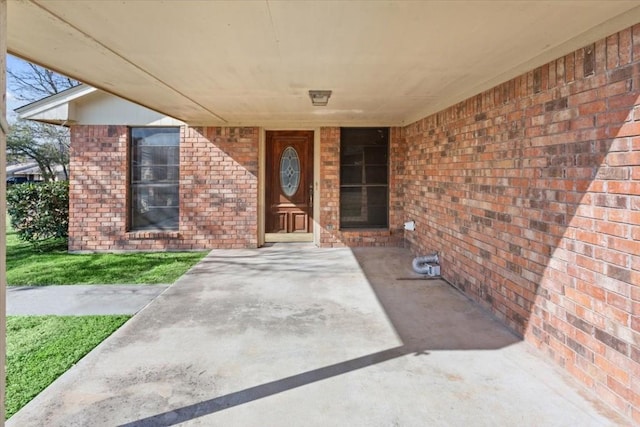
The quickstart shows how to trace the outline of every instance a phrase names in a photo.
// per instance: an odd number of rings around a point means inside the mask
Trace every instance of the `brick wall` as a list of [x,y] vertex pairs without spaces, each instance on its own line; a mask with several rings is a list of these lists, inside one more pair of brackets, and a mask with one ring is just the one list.
[[257,247],[258,128],[196,128],[182,127],[180,149],[181,162],[180,177],[180,231],[162,232],[127,232],[128,195],[127,179],[128,169],[128,129],[124,126],[73,126],[71,130],[70,191],[70,209],[69,250],[74,251],[134,250],[176,250]]
[[127,217],[126,211],[127,201],[127,128],[123,126],[71,126],[70,169],[69,250],[109,250],[126,229]]
[[[640,424],[640,24],[579,50],[406,127],[390,130],[390,230],[339,231],[340,128],[326,128],[320,130],[320,246],[397,246],[405,237],[416,254],[440,251],[443,276],[489,310],[624,415]],[[181,143],[180,232],[127,232],[127,128],[120,126],[76,126],[72,127],[71,166],[70,247],[71,251],[195,249],[250,247],[257,246],[258,128],[182,128]],[[415,232],[402,232],[402,223],[411,218],[417,223]]]
[[340,161],[339,157],[340,149],[340,128],[321,128],[320,133],[320,215],[319,221],[321,229],[320,236],[320,247],[344,246],[338,235],[340,226],[339,217],[339,208],[340,190],[339,186],[340,166]]
[[[257,246],[257,202],[258,128],[198,128],[182,127],[180,150],[181,159],[180,178],[180,220],[179,231],[160,232],[150,231],[127,231],[128,206],[127,181],[129,147],[127,126],[72,126],[70,198],[70,238],[69,247],[71,251],[154,250],[177,250],[251,247]],[[320,184],[321,206],[321,246],[383,246],[400,244],[403,238],[402,181],[399,174],[403,171],[404,141],[402,128],[392,128],[390,135],[390,229],[339,231],[339,170],[340,128],[321,128],[321,180]]]
[[398,173],[403,171],[404,155],[404,140],[402,128],[391,128],[390,134],[389,181],[389,229],[354,230],[340,231],[340,128],[336,127],[320,129],[320,192],[321,196],[320,219],[320,247],[331,247],[386,246],[397,246],[402,243],[403,235],[402,227],[403,223],[402,178]]
[[441,252],[443,276],[491,311],[620,412],[640,423],[640,26],[635,26],[577,51],[404,128],[407,149],[403,177],[405,215],[417,221],[417,231],[407,235],[415,253]]

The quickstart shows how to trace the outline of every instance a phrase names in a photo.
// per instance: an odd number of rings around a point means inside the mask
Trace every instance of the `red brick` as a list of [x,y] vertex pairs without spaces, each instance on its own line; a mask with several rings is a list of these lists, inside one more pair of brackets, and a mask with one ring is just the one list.
[[[640,266],[638,232],[632,216],[640,202],[636,180],[640,179],[640,124],[633,110],[640,98],[640,91],[630,84],[630,72],[640,59],[631,56],[632,30],[626,30],[595,44],[595,74],[583,78],[584,51],[580,50],[518,78],[529,97],[514,102],[523,114],[504,113],[498,104],[508,95],[502,86],[489,91],[479,104],[473,98],[464,103],[464,116],[454,107],[405,127],[406,155],[404,188],[406,216],[419,220],[423,227],[407,237],[412,249],[419,254],[438,247],[452,259],[443,273],[516,330],[525,330],[527,313],[515,317],[517,287],[538,286],[540,299],[529,296],[530,322],[544,315],[545,324],[535,323],[537,330],[527,334],[527,339],[549,349],[568,367],[576,356],[572,349],[553,340],[546,345],[540,334],[576,336],[579,323],[558,323],[557,314],[574,310],[578,319],[599,329],[598,335],[609,347],[591,337],[587,348],[603,360],[617,360],[612,354],[622,346],[629,330],[629,302],[624,295],[640,296],[629,283],[635,280]],[[627,399],[616,383],[609,382],[607,402],[620,405]],[[523,146],[523,151],[500,157],[504,149],[499,136],[507,134],[511,146]],[[584,372],[600,373],[599,367],[584,358],[579,368],[571,372],[578,377]],[[566,111],[552,112],[559,93],[568,93]],[[498,220],[498,214],[518,207],[507,227]],[[453,192],[464,204],[448,203]],[[455,135],[455,147],[446,146],[449,135]],[[496,184],[509,175],[508,189]],[[517,262],[513,251],[528,262]],[[618,376],[611,374],[612,381],[623,382]],[[566,127],[566,120],[572,120],[570,129]],[[638,24],[638,43],[640,47],[640,28]],[[518,131],[508,132],[510,125]]]
[[[588,282],[583,279],[576,281],[576,290],[581,292],[585,295],[594,299],[602,301],[606,301],[606,292],[601,287],[593,285],[593,282]],[[582,305],[586,308],[588,306]]]
[[598,114],[596,120],[596,125],[601,126],[615,124],[621,124],[629,120],[633,117],[633,112],[632,112],[625,109],[617,111],[609,111],[602,113]]
[[[404,242],[416,255],[440,250],[443,275],[517,332],[528,330],[525,339],[554,355],[571,373],[616,408],[627,408],[636,397],[626,389],[629,372],[640,371],[640,360],[632,359],[628,338],[637,330],[640,313],[640,291],[636,285],[640,272],[640,147],[640,93],[633,75],[640,65],[640,24],[594,43],[595,72],[584,78],[584,48],[407,126],[391,129],[389,204],[390,230],[340,231],[340,127],[323,127],[319,130],[320,148],[320,245],[325,247],[397,245]],[[104,216],[90,210],[105,208],[93,195],[82,191],[90,185],[104,186],[113,199],[127,186],[123,179],[115,182],[99,165],[80,156],[101,156],[125,177],[126,140],[117,137],[107,140],[107,129],[73,127],[74,147],[89,146],[89,151],[72,155],[74,199],[71,211],[79,223],[71,227],[73,246],[112,247],[122,240],[124,248],[235,247],[255,245],[257,233],[257,164],[258,128],[187,128],[184,136],[182,184],[194,189],[181,197],[182,220],[179,239],[161,240],[150,234],[147,240],[99,235]],[[242,193],[247,205],[246,215],[236,215],[236,203],[210,206],[223,191]],[[208,170],[230,181],[225,185],[202,184],[200,176]],[[117,230],[126,217],[123,201],[107,224]],[[413,219],[419,224],[415,232],[405,233],[399,228],[406,219]],[[100,150],[94,139],[108,144],[107,150]],[[223,230],[224,220],[234,230]]]
[[[222,181],[228,173],[230,183],[235,181],[238,185],[228,187],[236,196],[232,205],[234,214],[239,203],[245,205],[247,211],[257,210],[257,133],[252,129],[246,132],[251,138],[237,138],[238,134],[243,134],[245,128],[203,128],[203,134],[192,128],[183,128],[180,210],[183,216],[198,222],[193,226],[183,219],[180,222],[180,232],[154,232],[126,233],[127,149],[127,128],[123,126],[72,126],[71,167],[75,177],[70,183],[70,213],[76,224],[70,227],[70,251],[128,250],[207,249],[218,247],[229,247],[232,240],[236,246],[255,247],[257,243],[257,225],[254,218],[245,220],[242,213],[237,214],[233,226],[239,229],[253,231],[241,233],[247,238],[237,239],[235,235],[222,236],[217,228],[205,224],[223,223],[223,218],[217,220],[207,208],[218,196],[212,190],[216,185],[199,183],[193,174],[200,175],[207,172],[207,165],[228,165],[215,170]],[[106,213],[112,214],[108,222],[103,219]],[[199,219],[206,212],[207,222]],[[109,205],[104,205],[108,199],[114,201]],[[80,169],[85,173],[74,173]]]
[[640,182],[632,181],[612,181],[607,183],[607,188],[610,193],[617,194],[640,195]]
[[617,265],[623,267],[628,267],[630,260],[630,255],[625,253],[602,248],[596,248],[595,254],[595,258],[603,261]]
[[595,230],[599,233],[621,237],[627,237],[629,233],[629,229],[626,225],[618,223],[597,221],[595,223]]
[[624,383],[628,383],[630,374],[626,368],[620,365],[614,361],[607,359],[604,355],[596,354],[595,359],[595,366],[602,370],[609,376],[619,381]]
[[625,239],[610,237],[607,241],[607,246],[612,249],[632,254],[636,254],[640,253],[640,241],[636,241]]
[[567,371],[571,373],[573,377],[577,379],[585,386],[589,388],[593,387],[594,381],[591,376],[580,369],[572,363],[567,363],[566,367]]
[[575,53],[570,53],[564,57],[565,61],[565,79],[567,83],[571,82],[575,80]]
[[619,127],[615,128],[612,136],[617,137],[636,136],[640,136],[640,122],[632,122],[630,123],[626,123]]
[[[566,288],[565,291],[566,297],[579,305],[588,309],[592,307],[593,302],[593,298],[588,295],[578,291],[572,288]],[[578,283],[581,281],[575,281]],[[579,287],[582,285],[578,285]]]
[[611,110],[624,109],[630,109],[637,105],[639,100],[639,94],[635,92],[631,93],[623,93],[619,95],[610,97],[607,101],[608,108]]
[[606,291],[606,301],[610,306],[615,307],[623,311],[617,315],[619,318],[618,320],[626,325],[629,319],[629,313],[631,309],[631,300],[618,294],[611,292]]
[[607,387],[616,394],[621,397],[625,400],[630,400],[631,394],[629,387],[622,384],[613,378],[608,376],[607,381]]
[[632,61],[640,61],[640,24],[636,24],[631,28],[632,34]]
[[610,36],[606,39],[606,49],[607,59],[606,61],[607,69],[612,69],[616,68],[619,64],[618,45],[618,33]]
[[[640,151],[636,151],[634,152],[622,152],[612,153],[608,155],[606,159],[607,165],[612,167],[619,166],[633,166],[640,165]],[[640,126],[640,123],[637,124]]]
[[596,69],[595,71],[596,75],[602,74],[606,71],[607,67],[607,61],[606,54],[607,42],[604,38],[600,40],[596,41],[595,45],[596,65]]
[[631,62],[632,58],[632,51],[633,47],[632,42],[632,32],[631,28],[629,28],[624,30],[619,33],[619,61],[621,65],[625,65]]

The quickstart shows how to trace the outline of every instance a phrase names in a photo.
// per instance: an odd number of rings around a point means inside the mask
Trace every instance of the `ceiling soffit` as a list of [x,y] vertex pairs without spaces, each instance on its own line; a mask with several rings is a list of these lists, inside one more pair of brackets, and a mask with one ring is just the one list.
[[[320,125],[400,125],[410,123],[640,21],[640,8],[636,1],[403,2],[294,2],[278,1],[210,2],[188,1],[173,2],[35,1],[8,1],[8,52],[68,75],[103,90],[192,124],[229,125],[258,125],[297,124]],[[307,91],[314,89],[334,91],[327,107],[312,107]]]

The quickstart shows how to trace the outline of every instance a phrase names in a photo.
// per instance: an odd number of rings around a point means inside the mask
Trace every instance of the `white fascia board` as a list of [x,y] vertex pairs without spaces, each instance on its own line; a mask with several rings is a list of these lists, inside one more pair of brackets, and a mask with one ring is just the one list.
[[[98,89],[84,85],[79,85],[62,92],[42,99],[14,110],[18,115],[18,119],[26,119],[35,120],[44,119],[48,121],[54,120],[65,121],[69,120],[68,113],[69,113],[68,104],[72,101],[85,96],[96,91]],[[60,115],[60,117],[52,117],[52,114],[42,114],[50,111],[55,111],[55,116]],[[67,108],[56,109],[66,104]]]

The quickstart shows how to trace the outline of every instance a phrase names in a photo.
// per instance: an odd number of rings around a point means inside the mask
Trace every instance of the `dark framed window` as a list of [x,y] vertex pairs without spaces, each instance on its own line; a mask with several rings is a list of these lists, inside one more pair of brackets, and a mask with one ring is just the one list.
[[389,128],[341,128],[340,170],[340,225],[341,229],[358,228],[388,228],[388,168],[389,146]]
[[177,230],[179,222],[179,160],[180,127],[136,127],[130,129],[130,224],[130,230]]

